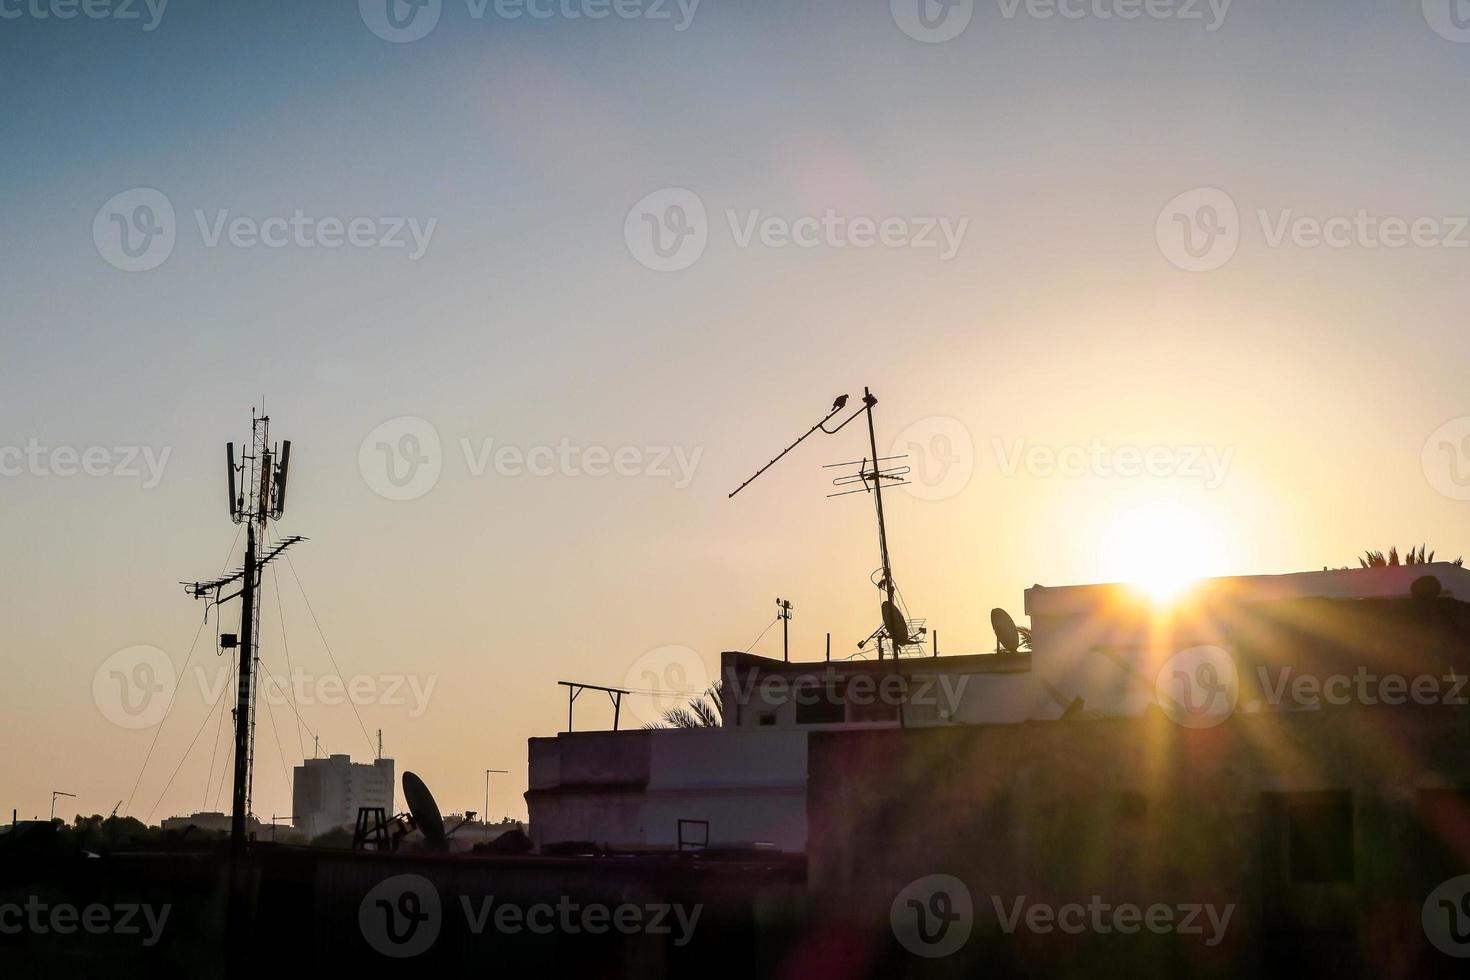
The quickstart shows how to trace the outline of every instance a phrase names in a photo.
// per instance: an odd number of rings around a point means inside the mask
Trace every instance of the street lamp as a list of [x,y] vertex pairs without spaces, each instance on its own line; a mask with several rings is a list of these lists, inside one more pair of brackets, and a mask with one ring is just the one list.
[[51,795],[51,812],[50,817],[53,822],[55,818],[55,805],[58,797],[64,797],[75,798],[75,794],[62,791],[53,791]]
[[489,805],[488,807],[489,795],[490,776],[492,773],[507,774],[507,770],[490,769],[486,769],[485,807],[483,816],[484,830],[484,839],[488,844],[489,834]]

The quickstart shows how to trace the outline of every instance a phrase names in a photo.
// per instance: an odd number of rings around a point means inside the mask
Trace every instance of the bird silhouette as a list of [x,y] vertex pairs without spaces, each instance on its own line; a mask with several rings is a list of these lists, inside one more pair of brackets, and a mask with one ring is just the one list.
[[848,400],[848,394],[841,394],[834,401],[832,411],[835,412],[840,410],[844,407]]

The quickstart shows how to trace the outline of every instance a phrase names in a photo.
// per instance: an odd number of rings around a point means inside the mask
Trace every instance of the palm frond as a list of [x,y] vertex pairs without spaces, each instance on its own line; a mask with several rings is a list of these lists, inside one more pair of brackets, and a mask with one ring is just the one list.
[[662,724],[647,725],[646,728],[680,728],[684,729],[707,728],[718,728],[723,726],[722,679],[714,682],[698,697],[690,700],[687,705],[668,709],[662,714]]

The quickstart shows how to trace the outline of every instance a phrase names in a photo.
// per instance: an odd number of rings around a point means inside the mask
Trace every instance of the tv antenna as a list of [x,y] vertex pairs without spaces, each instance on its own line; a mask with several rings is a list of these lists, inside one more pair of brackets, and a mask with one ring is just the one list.
[[[269,442],[269,417],[252,411],[252,437],[248,452],[243,452],[237,465],[234,442],[227,443],[227,470],[230,514],[235,524],[246,524],[246,552],[243,566],[232,574],[204,582],[183,582],[186,592],[196,598],[206,598],[216,606],[236,598],[242,599],[238,643],[238,681],[236,706],[234,710],[235,739],[231,834],[231,851],[238,855],[244,848],[246,822],[251,811],[255,731],[257,639],[260,635],[261,606],[260,583],[262,568],[304,537],[292,536],[279,540],[262,558],[257,551],[266,541],[268,522],[280,519],[284,511],[291,446],[289,439],[276,448]],[[239,581],[239,589],[228,596],[221,593]]]
[[[830,412],[727,496],[732,498],[818,430],[834,436],[860,415],[866,416],[871,456],[856,462],[858,472],[834,480],[834,485],[844,488],[857,484],[862,484],[828,496],[838,496],[861,491],[871,493],[875,501],[881,562],[881,576],[875,584],[884,594],[881,610],[882,627],[870,638],[879,637],[879,659],[883,658],[881,639],[885,634],[890,641],[895,659],[902,647],[919,644],[923,633],[922,625],[916,634],[899,611],[895,599],[896,590],[887,540],[882,491],[884,484],[903,485],[909,466],[886,466],[882,464],[905,458],[901,456],[879,457],[877,451],[873,409],[878,401],[866,386],[861,407],[833,428],[826,425],[844,409],[848,401],[848,394],[839,395],[834,401]],[[851,466],[855,463],[842,463],[835,466]]]
[[777,597],[776,602],[778,610],[778,618],[783,622],[783,661],[789,662],[789,623],[792,617],[793,605],[790,601]]

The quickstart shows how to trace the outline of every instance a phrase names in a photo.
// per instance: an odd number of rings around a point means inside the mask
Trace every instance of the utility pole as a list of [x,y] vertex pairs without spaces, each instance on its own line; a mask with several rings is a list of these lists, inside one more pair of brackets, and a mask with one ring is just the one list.
[[254,634],[256,602],[256,548],[255,527],[253,523],[248,526],[244,578],[242,593],[237,695],[235,711],[235,737],[231,832],[231,847],[236,853],[244,848],[246,818],[251,798],[251,769],[253,761],[253,686]]
[[[207,582],[183,583],[188,593],[218,605],[237,597],[241,599],[238,642],[237,696],[234,712],[235,741],[231,830],[231,854],[238,855],[244,850],[246,825],[252,808],[253,763],[255,732],[257,646],[260,635],[260,578],[263,567],[303,538],[296,535],[279,540],[264,557],[259,552],[267,545],[268,523],[282,516],[285,504],[291,443],[284,440],[277,451],[269,441],[269,417],[252,413],[252,434],[250,448],[236,464],[234,443],[227,443],[227,470],[230,514],[235,524],[246,524],[246,549],[244,565],[236,573]],[[223,633],[220,646],[224,649],[236,647],[236,636]],[[224,588],[238,581],[241,589],[232,595],[223,595]]]
[[[220,636],[221,651],[238,648],[238,682],[234,721],[235,740],[229,874],[229,900],[225,933],[225,960],[231,975],[243,975],[249,955],[252,913],[247,870],[244,863],[247,823],[252,807],[252,785],[255,725],[257,648],[261,620],[260,579],[262,568],[304,537],[292,536],[270,543],[268,522],[280,519],[284,511],[291,443],[284,440],[277,451],[269,442],[269,417],[252,412],[251,443],[237,466],[234,442],[227,444],[228,507],[233,523],[246,525],[246,549],[244,565],[234,573],[206,582],[182,583],[189,594],[217,606],[238,597],[241,601],[238,637],[225,633]],[[224,592],[238,581],[239,589],[231,595]]]
[[792,603],[777,596],[776,602],[778,609],[778,616],[781,620],[783,625],[783,661],[789,662],[789,622],[792,617]]
[[507,774],[507,770],[491,769],[486,769],[485,807],[483,815],[484,833],[484,839],[487,844],[489,837],[489,799],[490,777],[491,773]]

